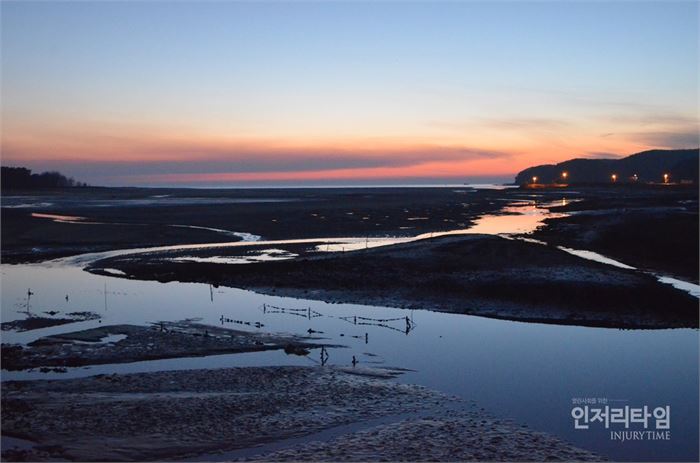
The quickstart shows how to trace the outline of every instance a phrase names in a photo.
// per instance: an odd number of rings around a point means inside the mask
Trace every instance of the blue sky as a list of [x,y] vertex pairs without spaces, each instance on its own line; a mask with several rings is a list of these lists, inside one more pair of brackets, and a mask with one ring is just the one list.
[[[23,164],[39,169],[60,166],[95,183],[224,182],[277,182],[286,175],[273,169],[277,161],[293,166],[301,183],[321,178],[362,179],[448,178],[508,175],[531,164],[604,153],[626,154],[651,147],[686,147],[697,139],[698,69],[698,2],[690,2],[150,2],[2,2],[3,163]],[[153,175],[129,176],[140,167]],[[483,151],[500,154],[484,158]],[[328,167],[328,156],[338,160]]]

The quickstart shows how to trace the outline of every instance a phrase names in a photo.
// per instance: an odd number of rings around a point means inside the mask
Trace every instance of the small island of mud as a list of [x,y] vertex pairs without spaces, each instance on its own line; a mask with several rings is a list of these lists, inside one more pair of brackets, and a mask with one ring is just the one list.
[[113,325],[42,337],[26,345],[14,344],[2,344],[2,367],[7,370],[18,370],[43,367],[72,367],[101,364],[124,363],[147,360],[187,357],[281,349],[291,353],[301,353],[325,345],[309,342],[315,338],[285,335],[254,333],[184,321],[186,322],[162,322],[149,327],[133,325]]
[[624,328],[698,327],[697,299],[668,285],[661,284],[652,276],[636,271],[617,268],[573,256],[555,247],[490,235],[457,235],[344,253],[319,253],[292,260],[260,263],[242,266],[202,262],[175,262],[165,252],[111,258],[94,263],[91,270],[98,273],[105,267],[120,269],[131,278],[165,281],[201,282],[247,289],[266,294],[339,302],[395,307],[426,309],[524,321]]
[[26,319],[21,319],[0,323],[0,329],[3,331],[13,331],[22,332],[79,322],[100,319],[100,315],[96,313],[87,311],[66,313],[67,317],[54,317],[60,312],[56,311],[44,311],[50,316],[46,317],[29,314]]

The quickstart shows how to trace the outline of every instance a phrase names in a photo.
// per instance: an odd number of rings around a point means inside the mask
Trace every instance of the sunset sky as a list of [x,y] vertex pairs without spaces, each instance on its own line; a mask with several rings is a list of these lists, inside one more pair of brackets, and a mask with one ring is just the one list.
[[444,183],[507,180],[524,167],[576,157],[610,157],[655,148],[685,148],[698,146],[698,2],[683,2],[379,2],[2,2],[2,165],[24,165],[38,171],[54,169],[96,185],[218,185]]

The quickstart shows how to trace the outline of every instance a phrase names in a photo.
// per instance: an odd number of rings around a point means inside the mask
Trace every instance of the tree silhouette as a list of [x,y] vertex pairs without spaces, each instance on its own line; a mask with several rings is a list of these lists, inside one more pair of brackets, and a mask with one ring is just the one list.
[[72,178],[67,177],[56,171],[45,172],[38,174],[33,174],[30,169],[22,167],[7,167],[3,166],[1,170],[1,186],[2,190],[52,188],[86,187],[87,183],[77,182]]

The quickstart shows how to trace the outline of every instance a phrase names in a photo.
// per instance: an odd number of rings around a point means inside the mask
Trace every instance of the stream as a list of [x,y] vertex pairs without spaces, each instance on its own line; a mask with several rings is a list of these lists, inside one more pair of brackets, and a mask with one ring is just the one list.
[[[401,243],[434,236],[465,233],[490,233],[512,237],[535,230],[545,218],[554,217],[543,205],[519,201],[506,206],[500,214],[482,216],[471,228],[404,238],[330,238],[266,241],[249,237],[249,241],[109,251],[69,257],[38,264],[2,265],[2,321],[9,321],[25,317],[26,313],[92,311],[101,314],[103,325],[126,323],[145,324],[160,320],[200,319],[202,323],[253,331],[307,334],[311,329],[330,343],[347,346],[330,349],[330,365],[350,365],[354,355],[362,365],[399,367],[412,370],[395,380],[421,385],[472,400],[496,416],[508,418],[618,460],[693,460],[698,458],[698,331],[693,329],[627,330],[516,322],[465,315],[349,304],[331,304],[318,301],[270,296],[233,288],[211,288],[207,284],[131,280],[83,272],[82,267],[101,258],[145,252],[261,245],[272,248],[288,243],[313,243],[319,251],[343,251]],[[575,430],[571,414],[574,399],[604,398],[610,406],[652,407],[671,406],[671,441],[613,441],[604,425]],[[68,369],[66,373],[30,371],[2,372],[2,380],[82,377],[96,374],[245,366],[286,365],[313,365],[319,363],[316,349],[305,358],[274,351],[159,360]],[[41,336],[101,326],[96,320],[23,332],[2,331],[3,343],[27,343]],[[700,296],[699,286],[659,275],[659,280]],[[588,251],[563,249],[573,254],[613,265],[620,263]],[[226,323],[221,317],[251,323],[247,325]],[[272,258],[292,258],[272,252]],[[408,316],[412,323],[409,330],[404,320]],[[398,319],[387,323],[374,320]],[[34,293],[27,299],[28,287]],[[264,326],[255,329],[255,321]]]

